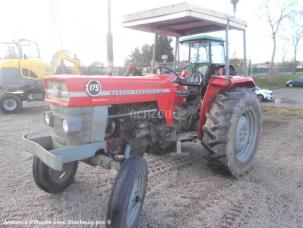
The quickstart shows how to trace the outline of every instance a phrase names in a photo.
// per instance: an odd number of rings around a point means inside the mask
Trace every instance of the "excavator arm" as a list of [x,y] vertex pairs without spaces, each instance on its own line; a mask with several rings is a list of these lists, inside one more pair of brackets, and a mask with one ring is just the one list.
[[76,56],[69,52],[61,49],[57,51],[53,57],[51,63],[52,68],[52,72],[56,74],[57,73],[59,74],[66,73],[66,67],[64,63],[64,61],[67,61],[73,64],[74,66],[74,72],[72,73],[79,74],[80,74],[80,61]]

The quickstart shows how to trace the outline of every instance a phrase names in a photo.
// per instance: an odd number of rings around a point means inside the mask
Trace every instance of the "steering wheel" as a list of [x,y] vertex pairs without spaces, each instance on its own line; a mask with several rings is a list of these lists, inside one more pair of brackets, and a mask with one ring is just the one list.
[[178,81],[181,81],[181,79],[177,73],[175,71],[168,67],[164,66],[158,66],[154,68],[153,71],[154,74],[173,74],[177,77]]

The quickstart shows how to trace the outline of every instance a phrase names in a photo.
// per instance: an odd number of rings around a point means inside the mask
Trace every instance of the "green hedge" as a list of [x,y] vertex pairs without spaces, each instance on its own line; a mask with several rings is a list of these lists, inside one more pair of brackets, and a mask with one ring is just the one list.
[[265,89],[274,88],[278,88],[285,87],[286,83],[288,80],[292,80],[297,78],[303,76],[303,74],[302,73],[298,73],[295,75],[291,74],[287,75],[282,75],[268,76],[270,75],[262,76],[257,76],[256,78],[256,82],[258,86]]

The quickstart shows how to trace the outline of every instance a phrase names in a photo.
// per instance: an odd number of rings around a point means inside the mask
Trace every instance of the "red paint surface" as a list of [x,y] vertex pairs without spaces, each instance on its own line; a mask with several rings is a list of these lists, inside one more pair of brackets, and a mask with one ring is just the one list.
[[198,127],[198,138],[201,139],[203,138],[203,127],[206,121],[206,113],[209,111],[211,104],[219,93],[226,90],[239,87],[244,87],[251,88],[255,87],[255,81],[253,77],[243,77],[235,76],[231,77],[221,76],[211,77],[209,84],[205,93],[203,101],[201,105],[200,112],[200,117]]
[[[85,86],[89,81],[96,80],[100,82],[102,91],[133,90],[169,89],[169,93],[151,94],[138,94],[132,95],[124,94],[92,97],[88,96],[82,97],[72,97],[68,99],[58,99],[46,96],[45,100],[50,103],[70,107],[99,106],[105,106],[117,104],[121,104],[147,102],[157,102],[159,110],[163,112],[165,116],[167,124],[173,124],[173,114],[175,105],[181,105],[185,99],[184,97],[176,96],[176,90],[183,90],[188,88],[186,87],[175,84],[174,81],[176,76],[172,75],[159,75],[151,74],[151,75],[136,77],[122,77],[100,76],[61,76],[52,76],[45,78],[44,82],[46,89],[48,81],[52,80],[64,82],[67,86],[69,92],[85,92],[86,90]],[[246,87],[250,88],[255,87],[254,78],[250,77],[236,77],[217,76],[211,78],[202,103],[200,111],[200,117],[198,131],[198,137],[203,138],[203,130],[202,128],[206,120],[206,114],[209,110],[211,104],[219,93],[228,89],[239,87]]]

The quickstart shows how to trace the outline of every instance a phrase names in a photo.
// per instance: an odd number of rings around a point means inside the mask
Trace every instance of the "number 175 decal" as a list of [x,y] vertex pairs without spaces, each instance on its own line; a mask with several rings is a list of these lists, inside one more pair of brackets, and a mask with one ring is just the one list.
[[86,86],[86,91],[89,96],[99,96],[101,91],[101,83],[100,85],[99,81],[93,80],[91,81],[89,81]]

